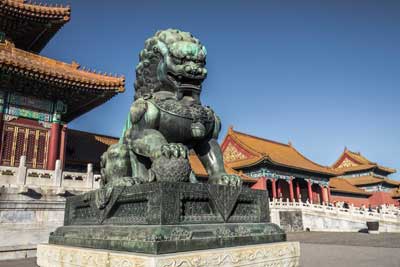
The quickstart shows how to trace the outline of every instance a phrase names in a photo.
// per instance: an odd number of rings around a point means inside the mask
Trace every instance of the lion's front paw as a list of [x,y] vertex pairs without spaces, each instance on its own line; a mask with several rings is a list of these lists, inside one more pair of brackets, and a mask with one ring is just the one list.
[[163,155],[168,158],[172,158],[170,157],[172,156],[176,158],[184,158],[186,159],[188,155],[188,151],[187,147],[182,144],[178,143],[169,143],[161,146],[161,155]]
[[239,176],[232,174],[223,174],[221,175],[220,175],[211,179],[210,182],[216,184],[223,185],[227,185],[231,186],[240,187],[242,184],[242,180]]

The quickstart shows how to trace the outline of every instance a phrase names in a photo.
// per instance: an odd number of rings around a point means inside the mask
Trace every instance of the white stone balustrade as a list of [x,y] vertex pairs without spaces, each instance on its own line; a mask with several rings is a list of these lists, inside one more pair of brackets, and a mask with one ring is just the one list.
[[95,175],[93,172],[93,164],[88,164],[87,172],[72,172],[61,170],[61,163],[58,159],[56,162],[55,170],[48,170],[27,168],[25,155],[21,157],[19,167],[0,166],[0,186],[11,188],[19,188],[21,193],[25,192],[29,189],[36,191],[42,188],[56,189],[60,192],[67,190],[83,191],[87,191],[99,188],[99,179],[100,175]]
[[269,203],[271,214],[271,221],[280,225],[280,211],[296,211],[301,212],[302,218],[303,230],[320,231],[358,231],[366,228],[366,221],[380,221],[380,231],[385,232],[400,232],[400,208],[391,205],[384,205],[370,210],[363,207],[360,208],[352,206],[348,208],[344,208],[341,206],[323,205],[300,202],[295,202],[283,201],[280,199],[275,199]]

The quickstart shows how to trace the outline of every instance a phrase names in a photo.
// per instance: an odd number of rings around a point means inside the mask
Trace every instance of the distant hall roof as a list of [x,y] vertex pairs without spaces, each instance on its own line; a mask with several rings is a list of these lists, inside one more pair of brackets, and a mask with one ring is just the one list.
[[337,192],[352,194],[355,194],[369,196],[373,194],[366,191],[355,186],[351,184],[348,180],[349,179],[337,178],[331,178],[329,182],[329,185],[332,191]]
[[265,160],[269,161],[274,164],[294,169],[330,176],[334,176],[338,174],[332,169],[318,164],[310,160],[299,152],[290,144],[285,144],[235,131],[231,128],[229,128],[228,133],[224,140],[222,146],[226,149],[230,142],[234,143],[230,145],[241,147],[239,148],[246,151],[246,156],[235,158],[237,159],[230,160],[225,149],[224,152],[224,156],[226,161],[226,165],[235,169],[251,166]]
[[383,172],[387,174],[395,173],[397,171],[392,168],[382,166],[376,163],[369,160],[359,152],[355,152],[348,150],[346,147],[343,152],[332,166],[336,171],[343,174],[369,170],[374,169],[378,169]]
[[366,175],[364,176],[348,178],[339,178],[341,179],[345,179],[351,184],[356,186],[360,186],[376,184],[388,184],[396,187],[400,186],[400,182],[390,179],[386,177],[379,177],[372,175]]

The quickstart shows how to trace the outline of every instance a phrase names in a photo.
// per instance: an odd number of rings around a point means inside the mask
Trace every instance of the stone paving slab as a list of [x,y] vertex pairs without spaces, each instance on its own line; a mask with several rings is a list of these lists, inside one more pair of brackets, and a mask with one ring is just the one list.
[[350,246],[318,244],[317,244],[302,243],[301,246],[300,267],[400,267],[400,254],[398,248],[376,247]]
[[323,244],[353,246],[375,247],[394,248],[400,248],[400,233],[387,233],[373,234],[350,232],[300,232],[298,233],[288,233],[287,235],[288,241],[298,241],[302,243]]
[[26,258],[28,259],[14,260],[0,261],[0,267],[37,267],[36,262],[36,258]]

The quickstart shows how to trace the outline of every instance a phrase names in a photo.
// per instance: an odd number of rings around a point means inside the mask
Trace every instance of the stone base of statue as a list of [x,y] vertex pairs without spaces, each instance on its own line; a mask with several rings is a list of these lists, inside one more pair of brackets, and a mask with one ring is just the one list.
[[232,223],[228,224],[171,225],[113,226],[95,225],[97,226],[66,226],[58,229],[50,236],[50,243],[54,244],[72,246],[135,252],[151,254],[160,254],[198,250],[229,247],[265,243],[285,241],[285,234],[277,225],[270,223]]
[[[219,248],[286,241],[286,234],[278,226],[269,222],[268,198],[266,191],[249,189],[249,188],[197,183],[156,182],[125,187],[114,187],[111,193],[105,189],[96,190],[83,195],[67,198],[64,225],[51,234],[49,240],[51,244],[155,254],[161,254],[206,249]],[[107,194],[107,205],[99,209],[99,202]]]
[[91,249],[67,246],[51,245],[39,245],[37,253],[38,257],[37,262],[38,266],[43,267],[63,267],[67,266],[82,267],[184,267],[238,267],[242,266],[261,267],[277,266],[291,267],[299,266],[300,248],[298,242],[276,242],[278,243],[261,244],[217,249],[213,249],[157,255],[153,255],[109,250]]
[[[250,189],[250,188],[198,183],[155,182],[125,187],[115,187],[111,189],[100,189],[78,196],[67,198],[64,225],[51,234],[49,240],[50,245],[40,245],[38,251],[39,266],[62,266],[64,261],[83,262],[64,266],[104,266],[93,263],[96,258],[99,262],[116,261],[111,266],[243,266],[252,262],[257,266],[298,266],[299,244],[286,242],[286,234],[276,225],[269,222],[269,208],[267,191]],[[118,265],[117,262],[126,262],[126,265]]]

